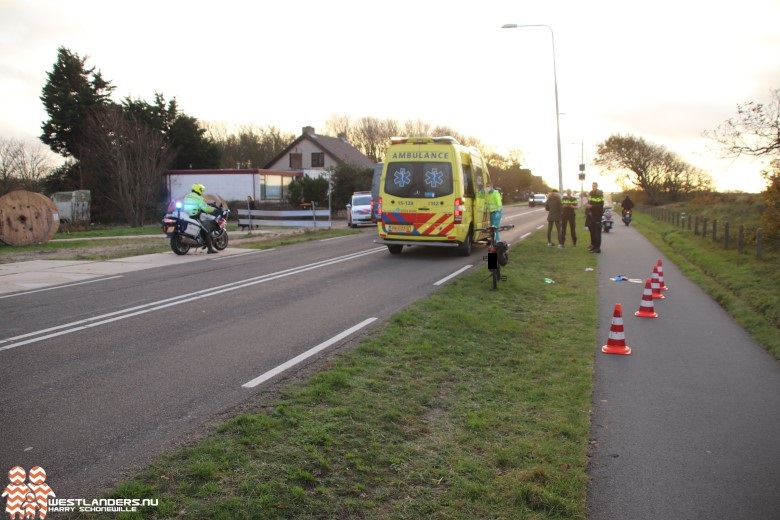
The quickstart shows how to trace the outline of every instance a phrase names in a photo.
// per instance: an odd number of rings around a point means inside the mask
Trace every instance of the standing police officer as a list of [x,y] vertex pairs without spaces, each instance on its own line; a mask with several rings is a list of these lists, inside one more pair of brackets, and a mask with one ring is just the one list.
[[589,248],[590,252],[595,253],[601,253],[602,221],[604,206],[604,195],[602,190],[598,189],[598,183],[592,182],[592,189],[589,193],[589,198],[586,206],[588,214],[587,225],[589,229],[591,240],[591,244]]
[[576,246],[577,241],[576,228],[576,210],[578,206],[578,199],[572,195],[571,189],[567,189],[565,194],[562,198],[562,244],[565,244],[565,240],[567,231],[567,224],[570,226],[573,245]]

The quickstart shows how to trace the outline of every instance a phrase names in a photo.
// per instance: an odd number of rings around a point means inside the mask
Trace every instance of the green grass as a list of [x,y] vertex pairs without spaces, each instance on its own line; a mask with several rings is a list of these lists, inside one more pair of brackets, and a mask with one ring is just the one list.
[[[710,237],[703,237],[685,229],[660,221],[640,212],[636,212],[634,226],[671,259],[683,273],[696,283],[716,301],[766,349],[780,359],[780,294],[777,290],[780,285],[780,257],[777,252],[766,251],[761,259],[757,259],[750,247],[740,254],[736,249],[725,250],[722,244],[714,243]],[[719,215],[723,211],[717,208],[709,208],[709,215]],[[745,214],[744,210],[735,209],[738,214]]]
[[[532,519],[585,518],[590,399],[597,313],[595,272],[584,270],[595,261],[584,249],[548,249],[540,232],[510,249],[510,264],[502,271],[509,279],[494,291],[484,264],[392,317],[357,347],[324,361],[324,368],[308,380],[285,388],[281,396],[262,410],[232,418],[197,443],[161,458],[142,474],[113,491],[112,497],[159,498],[161,506],[125,518],[357,518],[390,519],[527,518]],[[476,262],[484,252],[480,248],[473,254]]]

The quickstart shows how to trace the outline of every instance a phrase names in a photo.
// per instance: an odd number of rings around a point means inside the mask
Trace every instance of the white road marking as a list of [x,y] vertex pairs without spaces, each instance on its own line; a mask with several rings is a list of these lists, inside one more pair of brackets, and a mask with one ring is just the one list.
[[438,286],[457,276],[463,272],[467,270],[473,266],[471,265],[467,265],[446,277],[434,283],[435,286]]
[[9,298],[22,295],[26,295],[34,293],[47,291],[70,287],[91,283],[102,281],[109,280],[123,277],[120,275],[116,275],[118,276],[113,276],[79,282],[72,283],[63,285],[59,285],[38,289],[31,290],[27,290],[22,292],[16,293],[0,296],[0,299]]
[[91,328],[166,308],[259,284],[342,262],[379,252],[384,251],[385,247],[377,247],[371,249],[289,269],[194,292],[154,302],[57,326],[1,340],[0,344],[10,343],[4,346],[0,347],[0,351],[9,350],[18,347],[74,332]]
[[379,318],[373,317],[367,319],[303,353],[272,369],[242,385],[242,388],[253,388],[283,372],[319,352],[325,349],[377,320]]

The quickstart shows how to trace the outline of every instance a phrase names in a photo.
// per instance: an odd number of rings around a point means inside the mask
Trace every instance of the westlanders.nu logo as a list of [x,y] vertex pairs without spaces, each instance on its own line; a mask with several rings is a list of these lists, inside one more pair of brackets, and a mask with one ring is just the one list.
[[31,468],[28,476],[22,467],[16,466],[9,471],[8,476],[10,482],[5,488],[1,496],[7,497],[5,512],[11,520],[45,519],[50,512],[89,512],[104,513],[135,512],[140,507],[158,507],[158,499],[126,499],[122,498],[100,499],[66,498],[58,498],[46,482],[46,473],[43,468],[38,466]]
[[43,468],[37,466],[30,469],[29,481],[25,482],[27,476],[25,471],[22,467],[16,466],[9,471],[8,476],[10,482],[5,488],[1,496],[7,497],[5,510],[10,519],[45,519],[48,511],[48,498],[56,496],[50,487],[45,483],[46,473]]

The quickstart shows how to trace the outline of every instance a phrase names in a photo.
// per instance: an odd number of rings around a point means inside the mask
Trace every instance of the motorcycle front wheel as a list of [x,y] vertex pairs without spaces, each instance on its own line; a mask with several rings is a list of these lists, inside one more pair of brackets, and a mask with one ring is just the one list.
[[222,229],[218,232],[212,234],[212,242],[214,247],[218,250],[224,250],[228,245],[228,234],[226,230]]
[[170,241],[171,249],[175,254],[180,255],[186,255],[190,249],[190,245],[183,242],[180,235],[174,234]]

